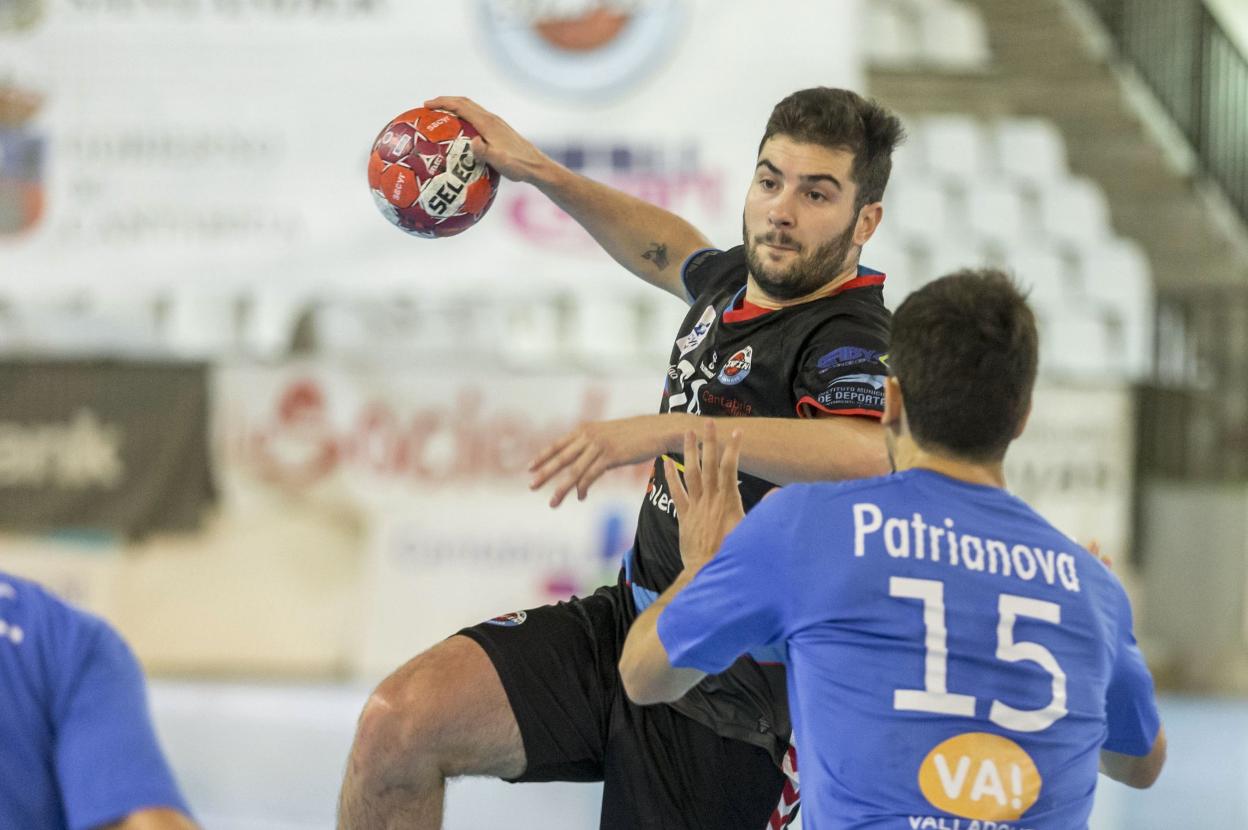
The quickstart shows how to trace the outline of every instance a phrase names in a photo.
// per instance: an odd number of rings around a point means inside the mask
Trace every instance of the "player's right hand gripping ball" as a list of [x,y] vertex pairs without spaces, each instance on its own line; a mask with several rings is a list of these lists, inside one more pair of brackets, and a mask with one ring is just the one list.
[[468,139],[478,134],[471,124],[450,113],[422,108],[405,111],[386,125],[374,142],[368,165],[368,180],[377,206],[390,222],[410,234],[431,238],[451,236],[466,230],[480,220],[493,202],[500,179],[498,172],[475,158]]

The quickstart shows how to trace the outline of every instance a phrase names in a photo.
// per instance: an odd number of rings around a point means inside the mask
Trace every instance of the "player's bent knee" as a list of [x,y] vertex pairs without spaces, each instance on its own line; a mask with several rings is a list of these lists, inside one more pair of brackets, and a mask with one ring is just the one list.
[[357,727],[355,762],[374,769],[403,769],[410,772],[435,770],[442,775],[487,774],[513,777],[524,770],[524,755],[516,722],[492,665],[476,643],[463,637],[452,637],[412,660],[383,681],[366,702]]

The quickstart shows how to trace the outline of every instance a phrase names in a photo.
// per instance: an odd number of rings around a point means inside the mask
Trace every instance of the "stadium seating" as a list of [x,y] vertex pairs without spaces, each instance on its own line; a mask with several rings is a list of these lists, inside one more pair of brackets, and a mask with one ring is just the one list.
[[965,116],[943,115],[908,120],[910,145],[895,170],[885,200],[885,222],[864,253],[864,262],[891,273],[885,300],[895,307],[907,291],[954,269],[988,264],[1008,269],[1028,288],[1047,340],[1071,343],[1088,336],[1087,354],[1048,343],[1043,368],[1048,375],[1084,375],[1091,366],[1108,378],[1139,379],[1151,371],[1153,294],[1148,261],[1135,243],[1114,236],[1106,196],[1094,182],[1069,174],[1060,133],[1049,123],[1032,118],[979,121]]
[[872,62],[882,66],[917,66],[936,71],[959,71],[980,69],[990,61],[986,28],[982,19],[974,8],[957,0],[874,0],[866,5],[867,19],[867,53]]

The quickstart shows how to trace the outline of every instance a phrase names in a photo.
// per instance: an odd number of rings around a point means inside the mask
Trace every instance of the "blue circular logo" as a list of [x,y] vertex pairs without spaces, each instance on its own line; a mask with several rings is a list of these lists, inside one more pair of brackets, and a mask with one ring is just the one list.
[[669,53],[683,30],[686,14],[685,0],[584,0],[578,3],[553,3],[548,0],[478,0],[483,26],[495,53],[510,72],[550,92],[567,97],[601,99],[624,92],[658,67],[663,57]]

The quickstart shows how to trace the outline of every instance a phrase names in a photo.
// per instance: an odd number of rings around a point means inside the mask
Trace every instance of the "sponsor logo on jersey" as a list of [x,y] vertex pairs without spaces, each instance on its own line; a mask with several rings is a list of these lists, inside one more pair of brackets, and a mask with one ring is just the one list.
[[[1012,827],[997,822],[1018,820],[1037,802],[1042,786],[1042,778],[1033,760],[1019,744],[1005,737],[988,733],[976,732],[961,734],[943,741],[929,752],[919,768],[919,785],[924,796],[933,807],[945,813],[998,827]],[[911,826],[937,828],[945,825],[924,823],[924,817],[911,817]]]
[[713,306],[708,306],[690,332],[682,337],[678,338],[675,344],[681,357],[695,349],[704,340],[715,320],[716,313]]
[[886,377],[882,375],[860,373],[843,376],[836,379],[831,382],[830,386],[844,385],[849,384],[861,384],[870,386],[877,390],[882,390],[886,381]]
[[824,373],[833,369],[853,365],[875,362],[883,363],[886,357],[883,353],[859,347],[848,346],[835,349],[822,356],[817,363],[817,368],[820,373]]
[[882,409],[884,396],[883,390],[887,376],[862,373],[858,373],[835,378],[817,398],[818,403],[826,407],[859,408]]
[[710,378],[714,377],[716,370],[715,368],[718,361],[718,352],[712,351],[710,358],[699,365],[698,369],[705,377]]
[[735,416],[748,416],[753,414],[753,405],[728,396],[717,395],[708,389],[702,388],[700,398],[705,407],[716,407],[724,414]]
[[751,370],[753,350],[750,345],[734,354],[726,361],[718,376],[718,380],[725,385],[736,385],[745,380]]
[[677,514],[675,506],[668,491],[664,485],[651,478],[646,491],[646,498],[653,506],[676,519]]
[[501,615],[486,621],[487,624],[495,625],[503,627],[515,627],[524,623],[527,618],[527,612],[523,611],[516,611]]

